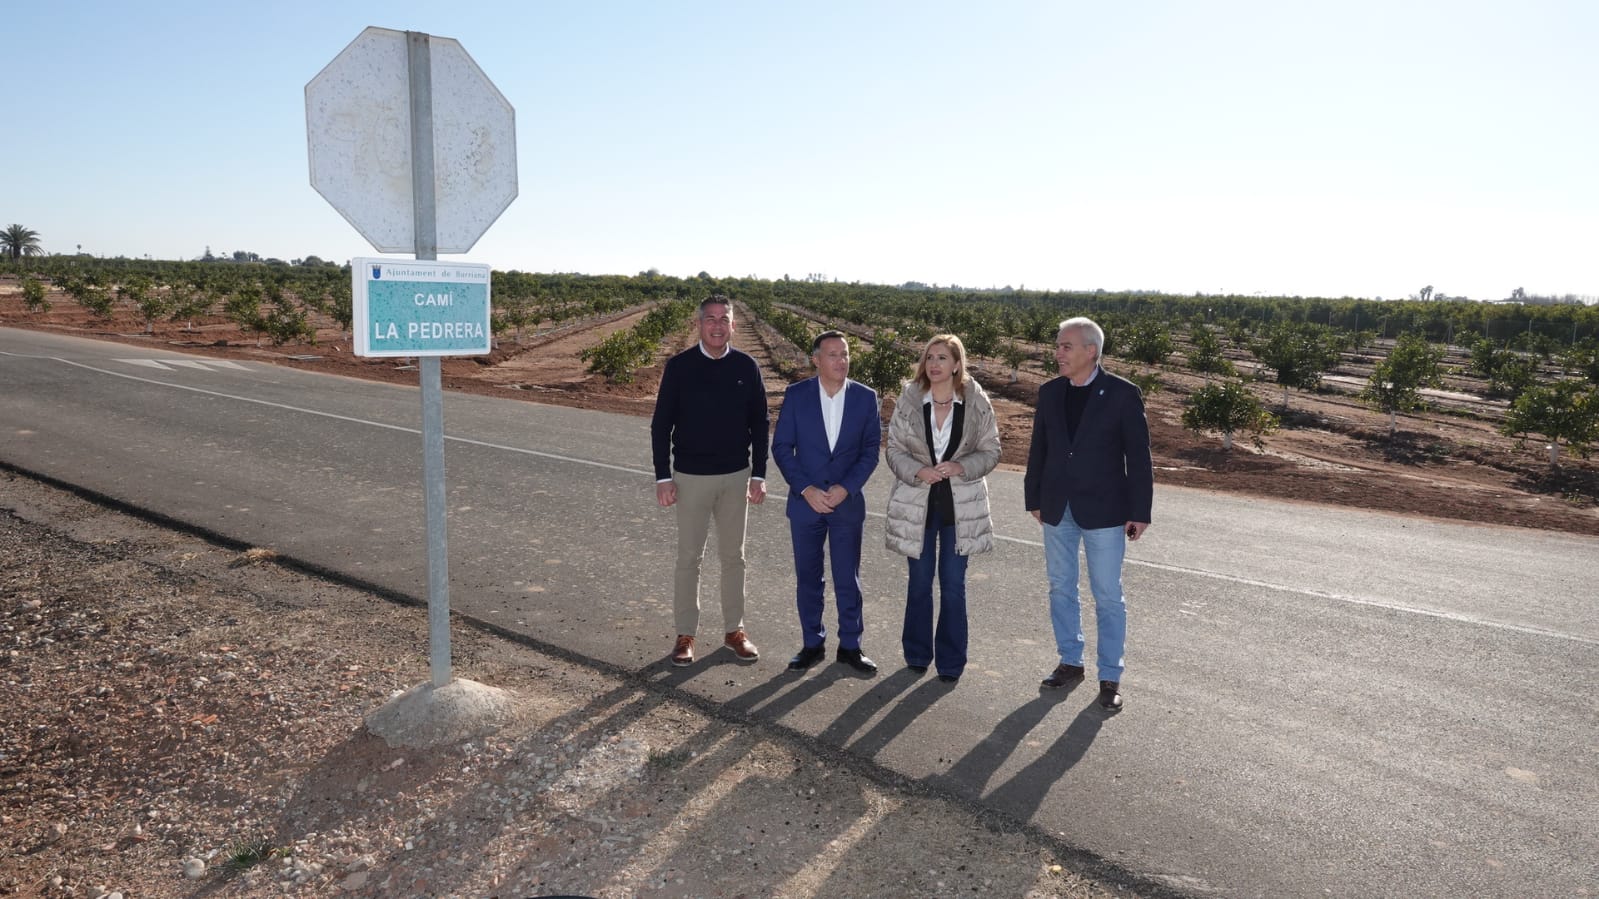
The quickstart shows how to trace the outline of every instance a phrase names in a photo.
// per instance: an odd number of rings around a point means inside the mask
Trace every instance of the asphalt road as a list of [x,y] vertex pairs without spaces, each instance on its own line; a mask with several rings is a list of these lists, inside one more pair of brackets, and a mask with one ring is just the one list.
[[[876,679],[855,678],[833,663],[793,676],[783,665],[799,644],[782,485],[750,515],[748,626],[764,657],[745,667],[720,650],[689,669],[670,668],[673,514],[654,505],[646,419],[448,393],[445,402],[451,608],[752,713],[988,809],[1031,823],[1080,851],[1184,893],[1231,896],[1581,896],[1599,892],[1599,539],[1464,525],[1158,487],[1154,527],[1131,551],[1125,579],[1131,617],[1124,712],[1107,719],[1095,705],[1092,681],[1067,692],[1038,689],[1053,664],[1038,527],[1022,508],[1019,472],[992,475],[998,549],[971,562],[972,665],[955,688],[903,670],[898,649],[905,562],[883,548],[881,515],[868,524],[864,577],[868,590],[866,650],[884,666]],[[415,597],[426,597],[419,393],[408,388],[0,328],[0,461]],[[719,643],[714,542],[706,560],[702,638]],[[870,509],[885,507],[885,468],[868,487]]]

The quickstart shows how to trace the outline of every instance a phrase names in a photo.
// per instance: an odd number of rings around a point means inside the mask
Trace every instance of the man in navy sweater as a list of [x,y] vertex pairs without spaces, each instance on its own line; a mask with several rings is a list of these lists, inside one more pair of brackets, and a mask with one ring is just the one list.
[[769,418],[763,379],[754,358],[728,345],[735,329],[731,300],[723,295],[712,295],[701,303],[696,314],[700,343],[668,359],[659,387],[651,428],[657,503],[662,507],[677,507],[678,542],[674,581],[674,615],[677,636],[670,659],[678,667],[692,665],[699,617],[699,575],[711,521],[715,519],[721,575],[721,602],[726,646],[740,661],[754,662],[759,654],[743,627],[747,504],[764,501],[768,446]]

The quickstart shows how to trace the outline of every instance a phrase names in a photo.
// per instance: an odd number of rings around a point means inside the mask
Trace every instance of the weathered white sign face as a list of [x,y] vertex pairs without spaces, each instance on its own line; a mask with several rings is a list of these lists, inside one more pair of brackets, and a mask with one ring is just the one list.
[[[406,32],[369,26],[305,87],[311,185],[380,252],[408,253],[416,251],[411,169],[410,104]],[[518,194],[514,110],[456,40],[430,36],[437,253],[466,253]]]
[[403,357],[481,355],[490,353],[490,266],[483,264],[368,258],[352,259],[354,353],[364,357]]

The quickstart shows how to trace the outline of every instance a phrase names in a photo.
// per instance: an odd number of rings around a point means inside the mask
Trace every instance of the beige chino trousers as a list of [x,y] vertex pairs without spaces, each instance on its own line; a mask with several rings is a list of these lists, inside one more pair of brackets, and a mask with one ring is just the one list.
[[691,475],[673,471],[673,480],[676,490],[678,541],[674,583],[674,617],[678,635],[696,635],[699,621],[699,585],[701,565],[711,523],[715,522],[721,578],[720,591],[724,633],[742,629],[745,601],[745,542],[750,468],[723,475]]

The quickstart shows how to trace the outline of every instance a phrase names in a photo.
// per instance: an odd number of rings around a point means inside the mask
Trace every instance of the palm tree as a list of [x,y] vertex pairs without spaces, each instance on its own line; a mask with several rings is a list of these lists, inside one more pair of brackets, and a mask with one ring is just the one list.
[[0,252],[13,261],[23,256],[44,255],[39,240],[38,233],[19,224],[10,224],[0,235]]

